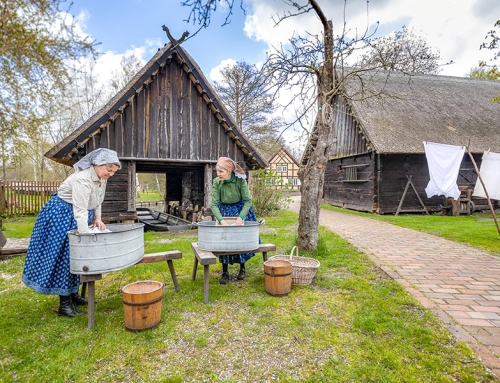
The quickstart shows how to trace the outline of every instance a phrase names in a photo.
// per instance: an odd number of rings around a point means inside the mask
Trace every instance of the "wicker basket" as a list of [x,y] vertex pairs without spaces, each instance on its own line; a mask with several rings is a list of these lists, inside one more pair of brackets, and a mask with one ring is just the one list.
[[[277,255],[269,258],[269,260],[275,259],[276,260],[283,260],[290,261],[293,267],[292,272],[292,285],[309,285],[312,281],[320,264],[318,260],[312,258],[304,257],[298,255],[298,249],[295,245],[291,251],[290,255]],[[296,255],[293,255],[294,251]]]

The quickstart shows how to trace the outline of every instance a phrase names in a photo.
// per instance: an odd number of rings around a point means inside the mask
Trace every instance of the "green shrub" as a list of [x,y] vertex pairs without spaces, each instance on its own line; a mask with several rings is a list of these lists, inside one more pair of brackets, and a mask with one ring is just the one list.
[[[274,170],[263,170],[259,170],[253,171],[249,180],[249,185],[252,196],[254,210],[259,217],[273,215],[287,208],[292,199],[287,195],[291,191],[291,187],[289,183],[283,183],[281,177]],[[285,196],[284,192],[288,193]]]

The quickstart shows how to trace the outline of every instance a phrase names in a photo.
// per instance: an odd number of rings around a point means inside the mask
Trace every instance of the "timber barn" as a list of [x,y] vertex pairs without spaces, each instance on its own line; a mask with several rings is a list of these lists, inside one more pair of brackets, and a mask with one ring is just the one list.
[[[365,85],[378,95],[354,101],[336,98],[334,110],[335,140],[332,154],[325,170],[324,191],[324,201],[338,207],[381,214],[405,212],[439,211],[451,206],[443,196],[426,197],[425,189],[430,179],[423,142],[429,142],[459,146],[468,145],[479,169],[483,151],[500,152],[500,104],[492,101],[500,95],[500,82],[467,78],[430,75],[406,75],[397,72],[383,73],[379,72],[370,79],[365,79]],[[460,201],[466,201],[467,207],[461,206],[464,211],[473,206],[476,210],[488,209],[487,199],[470,198],[478,177],[472,162],[466,150],[457,181],[462,194]],[[302,162],[307,161],[307,153],[315,144],[310,138]],[[347,87],[348,93],[359,92],[359,87],[352,83]]]
[[211,215],[210,207],[212,180],[215,174],[215,164],[220,156],[230,157],[247,170],[266,168],[266,162],[237,128],[232,118],[219,100],[198,66],[183,48],[169,44],[158,50],[155,55],[134,77],[125,87],[91,118],[47,152],[45,156],[57,162],[71,166],[86,154],[98,148],[107,148],[117,151],[123,168],[109,179],[105,199],[102,208],[102,218],[107,222],[120,222],[136,220],[136,173],[154,173],[166,175],[166,207],[172,201],[178,201],[181,210],[193,207],[206,216]]

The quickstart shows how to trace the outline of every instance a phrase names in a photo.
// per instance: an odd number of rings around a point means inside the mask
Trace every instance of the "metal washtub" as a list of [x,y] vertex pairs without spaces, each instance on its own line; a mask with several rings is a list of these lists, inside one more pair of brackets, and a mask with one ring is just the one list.
[[253,221],[245,221],[244,225],[238,226],[233,225],[229,226],[216,225],[216,221],[207,221],[203,222],[193,223],[198,226],[198,247],[202,250],[216,252],[231,252],[233,251],[242,253],[256,251],[259,247],[259,227],[265,222],[261,221],[257,222]]
[[108,224],[106,227],[112,232],[94,233],[83,233],[79,234],[76,230],[68,232],[70,245],[70,272],[74,274],[91,275],[120,270],[135,264],[144,257],[144,224],[140,223],[134,223],[130,224]]

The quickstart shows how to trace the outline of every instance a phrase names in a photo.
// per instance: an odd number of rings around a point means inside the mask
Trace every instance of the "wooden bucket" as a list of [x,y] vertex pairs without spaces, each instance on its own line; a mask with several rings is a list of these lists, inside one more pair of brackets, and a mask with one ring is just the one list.
[[282,296],[286,295],[290,292],[292,283],[292,272],[293,268],[291,262],[284,260],[269,260],[264,263],[265,282],[265,286],[266,292],[271,295],[278,296]]
[[123,287],[122,292],[122,298],[124,305],[124,309],[125,327],[130,330],[134,331],[138,331],[155,327],[159,324],[161,317],[162,300],[163,290],[163,284],[159,282],[148,280],[131,283]]

